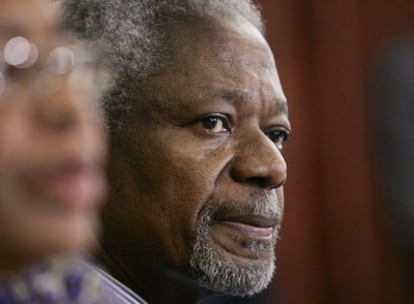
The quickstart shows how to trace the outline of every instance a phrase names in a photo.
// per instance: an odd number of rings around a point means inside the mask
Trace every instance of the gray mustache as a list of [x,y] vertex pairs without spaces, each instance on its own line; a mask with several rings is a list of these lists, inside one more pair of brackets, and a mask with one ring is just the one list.
[[252,214],[276,219],[279,227],[283,216],[283,211],[277,199],[276,195],[263,194],[261,195],[255,195],[251,197],[244,197],[240,199],[222,199],[216,200],[213,198],[206,202],[206,203],[201,209],[197,218],[206,224],[211,224],[215,219],[227,214],[237,215]]

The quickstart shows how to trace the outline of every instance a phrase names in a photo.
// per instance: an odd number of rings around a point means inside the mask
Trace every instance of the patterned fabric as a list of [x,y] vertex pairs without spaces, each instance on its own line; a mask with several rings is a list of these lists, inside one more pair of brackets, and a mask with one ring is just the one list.
[[146,304],[148,303],[135,293],[129,288],[101,269],[91,264],[90,267],[94,268],[96,272],[107,288],[111,290],[111,294],[115,296],[118,302],[115,303],[141,304]]
[[33,268],[23,274],[12,276],[2,282],[0,286],[0,304],[94,304],[113,304],[136,303],[140,304],[145,302],[123,285],[95,266],[81,260],[56,260],[48,262],[44,265]]

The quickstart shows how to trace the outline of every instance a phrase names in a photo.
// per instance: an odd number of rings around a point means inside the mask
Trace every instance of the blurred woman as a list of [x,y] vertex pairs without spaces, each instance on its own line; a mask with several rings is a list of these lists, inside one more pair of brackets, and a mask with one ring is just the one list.
[[77,45],[72,43],[59,32],[57,10],[47,0],[2,0],[0,4],[0,245],[0,303],[112,303],[109,297],[102,298],[102,287],[87,264],[78,259],[92,248],[97,230],[98,206],[105,192],[105,182],[102,168],[105,156],[105,139],[98,102],[103,73],[93,56]]

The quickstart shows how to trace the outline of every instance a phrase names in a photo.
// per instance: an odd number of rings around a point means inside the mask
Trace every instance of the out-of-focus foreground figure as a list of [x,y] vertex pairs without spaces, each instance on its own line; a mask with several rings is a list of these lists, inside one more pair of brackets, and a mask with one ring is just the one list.
[[99,281],[89,274],[93,271],[77,257],[90,250],[97,231],[98,208],[105,192],[105,181],[102,168],[105,156],[105,138],[98,104],[101,70],[94,57],[60,33],[58,24],[57,11],[48,0],[6,0],[0,2],[0,245],[0,303],[87,303],[106,303],[99,300]]

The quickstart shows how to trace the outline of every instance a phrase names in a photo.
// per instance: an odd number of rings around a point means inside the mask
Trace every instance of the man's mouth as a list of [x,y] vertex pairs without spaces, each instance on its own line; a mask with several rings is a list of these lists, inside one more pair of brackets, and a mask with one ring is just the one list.
[[267,240],[271,239],[273,234],[273,230],[277,224],[277,219],[260,215],[248,214],[246,215],[241,215],[232,217],[224,218],[216,220],[216,224],[226,226],[231,229],[240,234],[252,239],[263,240]]
[[277,216],[262,215],[256,214],[244,214],[240,215],[235,215],[221,216],[214,219],[210,230],[213,241],[232,254],[241,257],[253,259],[259,259],[271,257],[279,223],[279,220]]

